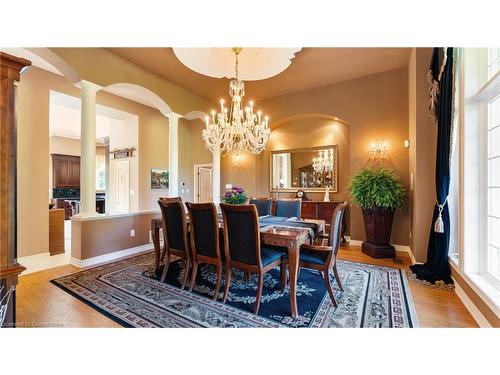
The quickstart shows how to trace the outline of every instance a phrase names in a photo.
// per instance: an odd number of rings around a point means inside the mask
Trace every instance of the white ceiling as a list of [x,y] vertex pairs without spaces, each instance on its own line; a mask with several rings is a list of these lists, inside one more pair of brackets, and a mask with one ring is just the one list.
[[[53,91],[51,91],[50,96],[49,123],[49,132],[50,136],[57,136],[78,139],[81,137],[81,121],[80,100],[79,98]],[[137,118],[137,116],[108,107],[100,105],[96,105],[96,142],[103,142],[103,138],[109,136],[110,130],[110,125],[112,121],[116,121],[123,122],[132,118]]]

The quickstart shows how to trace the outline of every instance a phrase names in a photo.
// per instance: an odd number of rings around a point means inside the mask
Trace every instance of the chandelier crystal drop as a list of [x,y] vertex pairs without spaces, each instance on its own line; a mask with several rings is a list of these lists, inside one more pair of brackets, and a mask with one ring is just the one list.
[[330,150],[317,151],[319,152],[319,156],[317,158],[313,158],[313,167],[314,171],[318,173],[329,172],[333,170],[334,159],[333,156],[333,149],[328,149]]
[[202,137],[208,149],[212,152],[219,150],[222,155],[232,152],[239,154],[243,152],[248,151],[254,154],[258,154],[263,151],[268,144],[270,133],[268,116],[263,116],[261,111],[254,111],[253,103],[251,100],[248,106],[244,107],[242,99],[245,94],[244,82],[238,79],[238,56],[242,48],[232,48],[236,58],[235,67],[235,79],[230,80],[229,91],[231,98],[230,108],[225,107],[224,100],[220,100],[220,112],[213,110],[210,117],[206,116],[205,120],[207,128],[202,131]]

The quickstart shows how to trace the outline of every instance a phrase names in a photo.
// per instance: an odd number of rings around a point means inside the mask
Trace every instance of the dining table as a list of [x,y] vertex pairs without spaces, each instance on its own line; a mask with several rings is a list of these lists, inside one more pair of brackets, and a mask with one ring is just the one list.
[[[289,269],[290,304],[292,317],[296,318],[298,315],[298,311],[296,293],[299,265],[300,249],[301,245],[314,241],[314,238],[322,234],[325,227],[325,220],[308,219],[292,220],[285,218],[273,216],[264,216],[259,218],[260,238],[262,244],[282,247],[287,249]],[[154,269],[157,270],[164,255],[165,249],[162,251],[160,243],[160,231],[163,227],[163,223],[162,218],[153,218],[151,221],[151,230],[154,247],[155,260],[154,261]],[[222,226],[222,218],[219,214],[219,225]]]

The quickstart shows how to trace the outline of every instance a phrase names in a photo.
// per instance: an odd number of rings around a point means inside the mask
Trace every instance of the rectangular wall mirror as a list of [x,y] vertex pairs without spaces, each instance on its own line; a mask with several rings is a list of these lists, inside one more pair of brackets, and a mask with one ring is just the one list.
[[287,191],[294,192],[300,189],[307,192],[324,191],[328,187],[331,192],[337,192],[338,160],[337,145],[318,147],[299,149],[272,151],[270,161],[270,191]]

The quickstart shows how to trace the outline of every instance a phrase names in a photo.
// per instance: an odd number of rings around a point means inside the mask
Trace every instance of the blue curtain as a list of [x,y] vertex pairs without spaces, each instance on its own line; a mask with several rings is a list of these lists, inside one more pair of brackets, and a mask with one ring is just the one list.
[[430,107],[431,114],[435,120],[437,128],[436,173],[436,200],[430,232],[428,245],[427,260],[424,265],[414,265],[410,267],[418,279],[425,280],[433,284],[440,280],[448,284],[452,282],[448,257],[450,234],[450,220],[447,199],[449,193],[450,179],[450,139],[452,134],[454,82],[453,55],[453,48],[434,48],[428,79],[430,86],[429,92],[431,96]]

